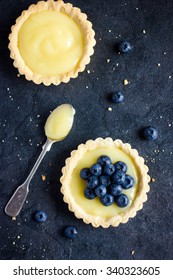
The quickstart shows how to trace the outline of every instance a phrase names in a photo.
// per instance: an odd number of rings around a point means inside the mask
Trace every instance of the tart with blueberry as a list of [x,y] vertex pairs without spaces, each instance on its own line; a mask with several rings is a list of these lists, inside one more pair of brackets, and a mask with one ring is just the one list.
[[66,163],[62,170],[62,176],[60,180],[62,184],[61,191],[64,196],[64,200],[68,205],[70,211],[74,212],[75,216],[82,219],[87,224],[91,223],[95,227],[101,226],[105,228],[112,226],[116,227],[121,223],[126,223],[128,220],[136,215],[137,211],[143,207],[143,203],[147,200],[147,193],[149,190],[149,184],[150,178],[148,174],[148,168],[144,163],[144,159],[138,155],[137,150],[131,148],[130,144],[124,143],[120,140],[114,140],[110,138],[103,139],[98,137],[96,140],[90,140],[85,143],[78,146],[77,150],[72,151],[71,155],[66,161]]
[[20,74],[24,74],[27,80],[31,80],[37,84],[43,83],[47,85],[53,84],[57,85],[63,82],[67,83],[72,78],[76,78],[79,72],[84,71],[85,67],[90,61],[90,57],[94,52],[93,48],[96,42],[94,38],[95,34],[92,28],[91,22],[87,20],[87,15],[81,12],[80,8],[75,8],[69,3],[65,3],[61,0],[57,1],[50,0],[46,1],[40,1],[35,5],[31,5],[28,9],[22,12],[21,16],[17,19],[15,24],[9,37],[9,48],[11,52],[10,56],[14,61],[14,65],[18,70]]

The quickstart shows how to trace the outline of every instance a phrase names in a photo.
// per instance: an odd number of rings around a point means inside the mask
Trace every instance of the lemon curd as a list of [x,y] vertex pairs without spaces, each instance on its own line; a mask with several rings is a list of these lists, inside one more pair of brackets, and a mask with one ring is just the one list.
[[[138,188],[138,173],[134,163],[131,157],[126,154],[125,152],[120,149],[113,147],[98,147],[95,149],[86,151],[82,158],[79,160],[71,174],[71,179],[69,185],[70,191],[72,196],[75,201],[75,203],[79,205],[87,214],[108,219],[111,218],[120,213],[127,210],[133,202],[135,198]],[[82,168],[89,167],[93,164],[97,162],[97,159],[102,155],[106,155],[110,157],[113,163],[118,161],[122,161],[126,163],[128,168],[127,170],[127,174],[133,177],[135,182],[134,186],[131,188],[123,191],[123,193],[127,195],[129,199],[129,204],[127,207],[123,208],[118,207],[115,203],[110,206],[105,206],[101,204],[98,197],[92,200],[88,200],[84,195],[84,190],[86,186],[86,182],[80,178],[80,172]]]
[[27,66],[34,72],[41,75],[50,77],[48,76],[62,75],[68,73],[73,70],[77,67],[83,55],[84,49],[84,37],[81,30],[80,26],[71,18],[66,14],[62,12],[58,11],[50,10],[45,10],[47,11],[42,11],[31,14],[28,18],[22,25],[19,31],[18,38],[18,46],[20,54],[24,61]]
[[66,137],[70,131],[72,127],[74,118],[75,110],[70,104],[63,104],[59,106],[50,114],[50,115],[47,120],[45,126],[45,133],[48,138],[52,140],[59,141],[60,141]]

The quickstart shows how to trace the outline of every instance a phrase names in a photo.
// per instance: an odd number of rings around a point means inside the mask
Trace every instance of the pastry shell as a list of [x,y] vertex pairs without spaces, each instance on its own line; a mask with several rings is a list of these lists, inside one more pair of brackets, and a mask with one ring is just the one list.
[[[69,82],[70,78],[76,78],[79,72],[81,72],[85,70],[86,65],[90,63],[90,57],[94,52],[94,47],[96,43],[94,36],[95,36],[95,32],[92,28],[92,23],[87,20],[87,15],[81,12],[79,8],[74,7],[69,3],[65,3],[61,0],[57,1],[49,0],[47,1],[40,1],[36,4],[32,4],[28,9],[23,11],[21,15],[17,19],[15,24],[11,28],[11,33],[9,36],[9,42],[10,56],[14,61],[13,65],[16,67],[21,75],[25,75],[25,78],[30,81],[31,80],[36,84],[42,83],[47,86],[51,84],[58,85],[62,82],[66,83]],[[54,75],[46,76],[33,72],[25,63],[20,53],[18,46],[18,33],[22,25],[28,18],[32,14],[38,12],[44,11],[49,10],[61,11],[69,16],[79,25],[84,36],[84,52],[82,57],[77,67],[74,69],[64,74],[58,75]]]
[[[82,219],[87,224],[91,223],[93,227],[97,227],[102,226],[103,228],[107,228],[110,226],[117,227],[120,223],[124,223],[128,222],[129,218],[135,217],[138,211],[143,208],[143,204],[147,199],[147,193],[150,189],[149,185],[150,177],[147,173],[148,173],[148,167],[144,163],[144,158],[140,157],[136,149],[132,149],[130,144],[124,143],[119,139],[115,141],[111,138],[102,139],[104,138],[98,138],[95,140],[89,140],[84,144],[80,144],[77,149],[71,152],[71,156],[66,159],[65,165],[62,169],[62,176],[60,179],[61,185],[61,191],[63,195],[63,199],[68,205],[69,210],[73,212],[77,218]],[[139,181],[138,190],[135,198],[133,202],[130,207],[126,210],[108,219],[98,216],[94,216],[87,213],[76,203],[70,191],[69,186],[71,178],[71,175],[75,167],[78,162],[84,155],[88,150],[92,150],[98,147],[115,147],[122,150],[131,157],[138,171],[138,177]]]

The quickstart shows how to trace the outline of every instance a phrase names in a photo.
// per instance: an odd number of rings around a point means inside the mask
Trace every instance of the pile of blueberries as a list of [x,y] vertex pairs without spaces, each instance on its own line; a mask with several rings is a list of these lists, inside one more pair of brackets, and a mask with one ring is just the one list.
[[134,179],[130,175],[126,174],[127,170],[127,166],[125,162],[119,161],[113,164],[110,158],[106,155],[103,155],[98,158],[97,163],[93,164],[90,168],[83,168],[80,172],[80,177],[85,180],[87,185],[84,190],[84,194],[86,198],[91,200],[96,197],[100,197],[100,202],[105,206],[111,205],[115,202],[119,207],[126,207],[129,203],[129,198],[123,193],[123,189],[128,189],[134,186]]

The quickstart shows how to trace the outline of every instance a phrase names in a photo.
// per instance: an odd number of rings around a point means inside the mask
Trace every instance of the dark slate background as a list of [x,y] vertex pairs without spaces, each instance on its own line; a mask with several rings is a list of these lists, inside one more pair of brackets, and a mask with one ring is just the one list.
[[[173,1],[169,0],[135,0],[131,1],[119,0],[80,0],[71,0],[72,4],[82,9],[92,22],[96,35],[97,44],[95,48],[95,53],[87,67],[90,72],[85,71],[67,84],[53,86],[36,85],[32,82],[26,81],[24,77],[17,77],[17,70],[13,67],[8,48],[8,36],[11,26],[24,9],[38,1],[26,0],[0,0],[0,110],[1,114],[0,127],[0,152],[1,156],[0,189],[0,259],[153,259],[173,259],[173,202],[172,170],[173,162],[172,158],[173,114],[173,88],[172,84],[173,76]],[[65,160],[79,144],[98,137],[105,137],[120,138],[125,142],[129,142],[145,158],[150,170],[150,176],[155,179],[148,196],[148,200],[140,212],[126,224],[121,225],[117,228],[110,227],[109,229],[97,228],[85,224],[70,212],[61,195],[59,179]],[[54,144],[51,151],[47,154],[31,183],[30,192],[22,211],[15,222],[4,213],[4,207],[17,186],[22,183],[28,174],[41,151],[41,147],[46,139],[44,133],[44,124],[49,112],[61,103],[70,103],[76,108],[76,114],[74,126],[70,134],[64,141]],[[160,135],[155,142],[148,142],[140,138],[139,131],[149,124],[157,127]],[[119,55],[116,51],[116,46],[120,41],[126,39],[134,44],[134,52],[128,55]],[[106,95],[120,89],[125,95],[125,103],[117,105],[109,103]],[[73,241],[66,239],[63,235],[63,228],[68,225],[75,225],[78,229],[78,237]],[[39,224],[32,218],[36,210],[46,210],[49,219],[43,224]],[[125,78],[130,82],[127,86],[122,85]],[[41,175],[47,176],[45,181],[41,180]],[[113,108],[112,112],[108,111],[108,107]]]

